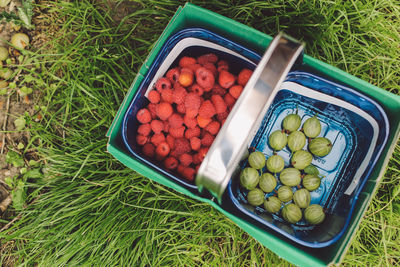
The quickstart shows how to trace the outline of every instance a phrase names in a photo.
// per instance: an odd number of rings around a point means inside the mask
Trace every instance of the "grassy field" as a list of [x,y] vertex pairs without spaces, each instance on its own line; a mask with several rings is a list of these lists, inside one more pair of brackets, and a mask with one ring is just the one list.
[[[51,2],[43,15],[47,17],[53,31],[51,45],[31,55],[31,60],[39,66],[31,74],[48,88],[41,93],[47,111],[41,123],[31,123],[31,135],[41,141],[38,147],[45,168],[43,177],[28,181],[30,203],[10,229],[0,234],[2,239],[16,249],[0,255],[1,262],[13,260],[17,264],[47,266],[80,265],[103,266],[123,265],[128,266],[180,266],[184,265],[231,266],[290,265],[250,237],[225,217],[208,205],[200,203],[142,177],[118,162],[106,152],[107,139],[105,134],[140,66],[181,1],[140,1],[103,1],[63,1]],[[400,94],[400,4],[390,0],[362,1],[191,1],[199,5],[272,35],[282,30],[306,42],[306,50],[308,54],[394,93]],[[376,196],[368,210],[344,260],[346,266],[392,266],[400,264],[400,147],[398,143]]]

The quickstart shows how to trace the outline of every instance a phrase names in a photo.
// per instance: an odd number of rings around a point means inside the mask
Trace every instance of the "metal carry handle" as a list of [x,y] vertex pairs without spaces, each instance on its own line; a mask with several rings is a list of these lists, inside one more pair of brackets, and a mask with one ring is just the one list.
[[220,203],[223,194],[248,145],[254,137],[260,126],[262,120],[289,71],[303,51],[303,45],[297,41],[281,33],[273,39],[237,101],[209,150],[198,171],[196,178],[196,185],[201,193],[205,188],[209,190],[213,196],[217,198]]

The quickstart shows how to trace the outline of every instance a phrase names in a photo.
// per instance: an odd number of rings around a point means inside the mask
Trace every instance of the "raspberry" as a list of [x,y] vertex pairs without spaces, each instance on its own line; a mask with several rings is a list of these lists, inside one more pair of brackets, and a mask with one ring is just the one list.
[[190,65],[196,64],[197,62],[197,60],[196,59],[192,57],[185,56],[183,57],[179,60],[179,66],[182,68],[186,67]]
[[203,67],[200,68],[196,70],[196,80],[199,85],[206,91],[210,91],[212,88],[215,82],[215,78],[212,72],[209,70]]
[[168,144],[171,150],[173,150],[175,147],[175,139],[172,135],[168,134],[166,137],[166,141]]
[[136,117],[139,122],[143,124],[145,123],[149,123],[151,120],[151,115],[149,110],[145,108],[141,109],[137,112],[137,113]]
[[203,128],[207,126],[212,120],[211,118],[206,118],[199,116],[197,116],[197,122],[199,126],[199,127]]
[[189,128],[195,128],[197,125],[197,121],[195,117],[191,117],[185,116],[184,119],[184,124]]
[[196,83],[197,84],[195,84],[190,88],[190,92],[196,93],[197,95],[202,96],[204,92],[204,90],[201,86]]
[[201,103],[201,98],[195,93],[188,93],[185,98],[185,105],[186,109],[190,109],[197,110],[197,112],[200,107]]
[[197,173],[200,167],[200,163],[199,165],[196,165],[195,168],[196,173]]
[[184,103],[180,103],[182,104],[178,104],[176,107],[178,113],[184,114],[186,113],[186,109]]
[[212,53],[208,53],[210,54],[206,54],[198,57],[197,60],[199,64],[204,65],[206,63],[216,63],[218,61],[218,57],[214,54]]
[[148,95],[148,98],[151,103],[155,103],[156,104],[160,102],[160,96],[159,92],[155,90],[151,90]]
[[190,145],[192,149],[192,150],[196,151],[200,149],[201,145],[201,139],[200,139],[197,137],[193,137],[191,138],[190,139]]
[[215,83],[213,88],[211,92],[212,92],[213,95],[217,95],[224,96],[226,94],[227,90],[223,88],[217,83]]
[[151,126],[151,128],[155,134],[157,134],[161,133],[164,129],[164,123],[162,121],[158,120],[152,120],[150,124]]
[[166,169],[172,170],[177,168],[179,164],[177,159],[173,157],[167,157],[164,161],[164,165]]
[[220,123],[216,121],[213,121],[209,123],[205,128],[211,135],[216,135],[218,132],[220,128]]
[[151,103],[149,103],[147,107],[150,112],[152,119],[156,118],[157,117],[156,112],[156,108],[157,104]]
[[166,76],[166,78],[170,80],[171,83],[175,83],[177,82],[179,78],[180,72],[179,68],[174,68],[172,69],[171,69],[167,72],[165,76]]
[[151,143],[147,143],[143,145],[142,149],[142,153],[146,156],[150,157],[150,158],[154,157],[155,152],[155,148],[153,144]]
[[216,110],[214,106],[210,100],[207,100],[203,102],[199,109],[199,116],[205,118],[209,118],[213,117],[216,113]]
[[214,64],[212,63],[207,62],[207,64],[206,62],[203,66],[207,69],[211,71],[214,77],[216,77],[218,75],[218,71]]
[[178,80],[180,84],[184,87],[187,87],[193,84],[194,78],[193,71],[191,69],[187,68],[182,68],[180,73],[179,80]]
[[170,104],[166,102],[160,102],[162,103],[157,104],[156,109],[156,113],[158,117],[162,120],[166,120],[171,116],[173,112],[173,108],[172,108],[171,104]]
[[173,95],[173,99],[174,103],[179,104],[177,105],[184,103],[187,93],[186,89],[181,86],[178,86],[179,84],[180,83],[176,84],[175,89]]
[[209,149],[208,147],[204,147],[200,148],[200,149],[198,153],[201,160],[200,162],[202,162],[204,159]]
[[171,128],[178,128],[182,127],[183,121],[183,119],[179,114],[175,113],[171,115],[168,119],[169,124]]
[[239,85],[235,85],[233,86],[229,89],[229,93],[236,99],[239,97],[243,89],[243,86]]
[[175,138],[182,138],[184,135],[185,128],[186,127],[182,126],[178,128],[171,128],[169,129],[169,133]]
[[229,114],[229,112],[225,111],[225,112],[217,114],[216,116],[218,121],[221,122],[227,118]]
[[169,79],[163,77],[159,79],[158,79],[155,85],[157,91],[161,92],[162,90],[167,89],[171,89],[171,83]]
[[170,147],[169,147],[168,143],[165,142],[161,142],[156,148],[156,154],[162,157],[164,157],[168,155],[170,151]]
[[170,126],[168,121],[163,121],[164,127],[164,132],[167,132],[165,133],[169,132],[169,130]]
[[158,133],[160,134],[154,134],[151,138],[150,140],[153,145],[157,147],[160,143],[165,142],[165,137],[163,133]]
[[182,176],[186,179],[190,181],[193,181],[195,177],[196,172],[195,171],[193,168],[185,167],[187,168],[183,169]]
[[227,106],[223,98],[219,95],[212,95],[211,98],[211,100],[215,108],[217,114],[223,113],[227,110]]
[[151,131],[151,127],[149,123],[145,123],[147,124],[141,124],[138,128],[137,133],[144,136],[148,136],[149,135]]
[[199,64],[191,64],[193,65],[189,65],[185,67],[188,68],[192,70],[194,72],[196,72],[198,68],[203,67]]
[[217,67],[218,72],[221,72],[223,70],[227,71],[229,70],[229,66],[228,62],[224,60],[220,60],[217,65],[218,65],[218,69]]
[[226,89],[230,87],[235,83],[235,79],[234,75],[227,71],[223,70],[222,70],[219,75],[219,79],[218,81],[221,86]]
[[165,89],[161,91],[161,99],[165,102],[172,104],[174,102],[173,99],[174,99],[173,97],[174,91],[171,89]]
[[186,130],[184,135],[186,139],[189,139],[193,137],[199,137],[200,135],[200,129],[199,127],[196,127],[187,129]]
[[179,156],[179,160],[182,165],[187,167],[188,166],[193,162],[193,157],[189,154],[185,153]]
[[178,138],[176,139],[175,140],[175,150],[174,148],[175,153],[179,156],[185,153],[189,153],[191,151],[191,147],[189,141],[187,139],[183,138]]
[[136,135],[136,141],[138,145],[142,146],[148,141],[148,137],[146,136],[140,135]]
[[202,145],[206,147],[212,146],[211,145],[213,142],[215,138],[214,136],[209,133],[206,133],[201,140]]
[[177,168],[177,172],[182,175],[182,174],[186,168],[186,166],[179,164]]
[[224,96],[224,100],[228,107],[231,108],[232,108],[236,101],[236,99],[229,93],[228,93]]
[[245,86],[248,81],[250,78],[253,72],[252,70],[248,69],[244,69],[239,73],[238,78],[238,80],[237,81],[239,85]]
[[[197,153],[193,155],[193,164],[198,165],[200,165],[203,159],[202,156],[198,153]],[[200,150],[200,147],[199,148]]]
[[194,118],[196,117],[198,113],[198,109],[195,109],[190,108],[186,109],[185,117],[186,116],[190,118]]

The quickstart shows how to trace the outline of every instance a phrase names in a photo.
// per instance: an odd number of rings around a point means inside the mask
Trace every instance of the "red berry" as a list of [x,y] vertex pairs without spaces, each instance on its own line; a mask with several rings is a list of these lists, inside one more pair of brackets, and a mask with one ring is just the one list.
[[201,105],[199,109],[199,116],[205,118],[209,118],[213,117],[216,114],[216,110],[214,106],[210,100],[205,100]]
[[228,117],[229,113],[230,112],[225,111],[225,112],[217,114],[216,116],[218,121],[221,122],[223,121]]
[[186,139],[189,139],[193,137],[199,137],[201,132],[199,127],[196,127],[187,129],[186,130],[184,135]]
[[166,120],[171,116],[173,112],[173,108],[172,108],[171,104],[170,104],[166,102],[160,102],[162,103],[157,104],[156,109],[156,113],[158,117],[162,120]]
[[178,128],[171,128],[169,129],[169,133],[175,138],[182,138],[184,135],[185,128],[186,127],[182,126]]
[[219,60],[218,59],[217,55],[216,55],[212,53],[208,53],[210,54],[206,54],[198,57],[197,59],[198,63],[203,65],[207,63],[215,63]]
[[194,72],[196,72],[198,68],[203,67],[199,64],[191,64],[193,65],[189,65],[185,67],[188,68],[192,70]]
[[239,85],[235,85],[233,86],[229,89],[229,93],[236,99],[239,98],[240,95],[243,89],[243,86]]
[[217,95],[224,96],[226,94],[227,90],[228,89],[223,88],[217,83],[215,83],[213,88],[211,92],[212,92],[213,95]]
[[186,179],[190,181],[193,181],[195,177],[196,172],[195,171],[193,168],[186,167],[183,171],[182,174],[182,176]]
[[146,156],[150,157],[150,158],[154,157],[155,152],[155,148],[153,144],[151,143],[147,143],[143,145],[142,149],[142,153]]
[[144,136],[148,136],[149,135],[151,131],[151,127],[149,123],[145,123],[147,124],[141,124],[138,128],[137,133]]
[[184,103],[182,103],[177,105],[176,104],[176,109],[178,113],[183,114],[187,113],[186,112],[186,109]]
[[236,101],[236,99],[229,93],[228,93],[224,96],[224,100],[228,107],[231,108],[232,108]]
[[222,70],[219,75],[219,79],[218,81],[221,86],[226,89],[230,87],[235,83],[235,79],[234,75],[227,71],[223,70]]
[[160,134],[155,134],[151,137],[150,141],[156,146],[158,146],[160,143],[165,142],[165,137],[163,133],[158,133]]
[[139,135],[141,134],[137,135],[136,136],[136,141],[138,145],[142,146],[148,141],[148,137],[147,136]]
[[215,78],[218,74],[218,71],[214,64],[209,62],[206,63],[202,65],[204,66],[204,67],[212,72],[212,73]]
[[184,124],[189,128],[195,128],[197,125],[197,121],[195,117],[191,117],[185,116],[184,119]]
[[212,146],[211,145],[213,142],[215,138],[214,136],[207,132],[208,133],[204,134],[203,138],[201,140],[202,145],[206,147]]
[[192,57],[185,56],[183,57],[179,60],[179,65],[181,68],[186,67],[190,65],[196,64],[197,62],[197,60],[196,59]]
[[175,92],[171,89],[165,89],[161,91],[161,98],[163,102],[166,102],[172,104],[174,99],[173,95],[174,93]]
[[229,66],[228,62],[224,60],[220,60],[217,65],[218,65],[218,72],[221,72],[223,70],[227,71],[229,70]]
[[143,124],[148,123],[151,121],[151,115],[149,110],[145,108],[141,109],[137,112],[137,113],[136,117],[139,122]]
[[239,85],[245,86],[248,81],[250,78],[253,72],[253,71],[248,69],[244,69],[239,73],[238,78],[238,80],[237,81]]
[[156,104],[160,102],[160,94],[159,92],[155,90],[151,90],[148,95],[148,98],[151,103],[155,103]]
[[186,68],[182,68],[180,73],[179,80],[178,80],[180,84],[184,87],[187,87],[193,84],[194,78],[193,71],[190,69]]
[[164,129],[164,123],[162,121],[158,120],[152,120],[150,124],[151,126],[151,128],[155,134],[157,134],[161,133]]
[[186,109],[190,109],[197,110],[199,109],[201,104],[201,100],[200,96],[195,93],[188,93],[185,98],[185,105]]
[[196,83],[197,84],[195,84],[190,88],[190,92],[193,92],[200,96],[202,96],[204,92],[204,90],[200,85]]
[[156,108],[157,104],[151,103],[150,102],[147,106],[147,108],[150,112],[152,119],[153,119],[157,117],[156,112]]
[[227,110],[227,106],[223,98],[219,95],[212,95],[211,98],[211,100],[215,108],[217,114],[222,113],[223,113]]
[[175,89],[173,95],[173,99],[174,103],[178,104],[183,104],[185,100],[187,93],[186,89],[181,86],[175,86]]
[[171,83],[175,83],[178,82],[179,77],[180,73],[180,72],[179,68],[172,68],[174,69],[170,69],[166,74],[166,78],[170,80]]
[[177,159],[173,157],[167,157],[164,161],[164,165],[167,169],[172,170],[177,168],[179,164]]
[[179,162],[183,165],[187,167],[188,166],[193,162],[193,158],[190,154],[186,153],[185,153],[179,156]]
[[169,124],[171,128],[178,128],[182,127],[183,121],[183,119],[179,114],[175,113],[171,115],[168,119]]
[[218,132],[220,128],[220,123],[216,121],[213,121],[209,123],[205,128],[211,135],[216,135]]
[[165,89],[171,89],[171,81],[168,79],[163,77],[161,78],[156,82],[155,86],[157,90],[158,91],[160,92]]
[[201,139],[197,137],[194,137],[190,138],[190,145],[192,149],[192,150],[196,151],[200,149],[201,145]]
[[196,82],[206,91],[210,91],[213,87],[215,82],[215,78],[212,72],[209,70],[203,67],[200,68],[196,70]]
[[168,134],[166,137],[166,141],[168,144],[171,150],[173,150],[175,147],[175,139],[172,135]]
[[183,138],[176,138],[175,141],[175,150],[174,148],[175,153],[179,156],[185,153],[189,153],[191,151],[191,147],[189,141],[187,139]]
[[199,116],[197,116],[197,122],[199,127],[202,128],[206,127],[212,120],[211,118],[206,118]]
[[168,155],[170,151],[170,148],[167,142],[163,142],[158,145],[157,144],[156,150],[156,154],[162,157],[164,157]]

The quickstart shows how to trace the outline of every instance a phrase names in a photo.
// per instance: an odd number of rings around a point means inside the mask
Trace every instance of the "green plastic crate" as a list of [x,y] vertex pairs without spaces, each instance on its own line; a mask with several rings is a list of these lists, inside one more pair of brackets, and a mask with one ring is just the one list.
[[306,55],[302,59],[307,68],[315,70],[331,80],[351,87],[372,98],[382,106],[388,116],[390,127],[390,132],[387,143],[364,188],[360,195],[349,226],[342,237],[337,242],[330,246],[322,248],[307,248],[282,238],[278,234],[258,228],[242,219],[231,214],[224,210],[215,202],[199,196],[176,184],[158,172],[142,164],[131,156],[124,147],[121,135],[121,130],[123,117],[140,84],[165,41],[173,34],[185,28],[198,27],[212,31],[260,54],[264,52],[272,39],[272,37],[228,18],[189,3],[182,7],[179,7],[140,69],[117,114],[107,134],[109,138],[107,149],[112,155],[128,167],[149,178],[195,199],[208,203],[221,212],[265,246],[283,258],[299,266],[324,266],[339,263],[344,256],[349,246],[364,213],[373,197],[393,151],[400,132],[400,96],[395,95],[370,84],[327,64]]

